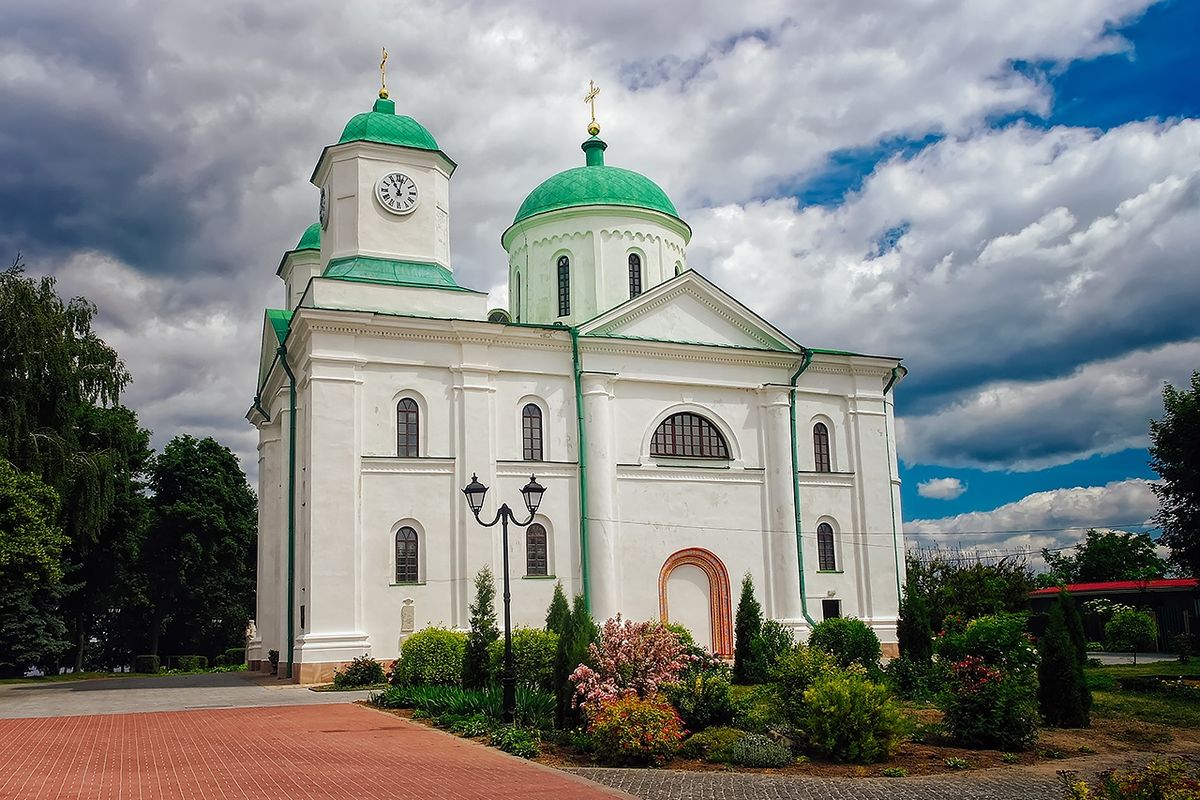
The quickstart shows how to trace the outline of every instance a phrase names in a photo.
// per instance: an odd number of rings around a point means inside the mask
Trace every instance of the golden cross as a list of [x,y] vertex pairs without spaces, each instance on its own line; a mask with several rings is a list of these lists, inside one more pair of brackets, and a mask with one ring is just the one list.
[[596,135],[599,131],[599,127],[596,121],[595,108],[595,99],[601,89],[593,83],[595,82],[589,79],[589,90],[584,98],[585,102],[590,104],[591,110],[591,121],[588,126],[588,130],[592,135]]
[[380,98],[385,99],[389,97],[386,85],[386,63],[388,59],[388,54],[385,47],[382,48],[382,56],[379,68],[381,73],[381,88],[379,94]]

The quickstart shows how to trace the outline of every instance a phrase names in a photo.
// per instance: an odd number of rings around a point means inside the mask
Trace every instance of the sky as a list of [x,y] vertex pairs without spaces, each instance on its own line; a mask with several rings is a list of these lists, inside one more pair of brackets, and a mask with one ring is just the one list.
[[1182,384],[1200,364],[1200,47],[1200,4],[1181,0],[1044,0],[1038,3],[926,0],[831,3],[612,0],[600,6],[550,2],[295,2],[286,4],[117,2],[104,4],[8,0],[0,40],[0,254],[21,252],[30,274],[54,274],[63,293],[85,295],[99,306],[97,329],[123,355],[135,379],[124,397],[160,446],[177,433],[213,436],[236,451],[254,481],[256,431],[243,419],[254,389],[263,308],[283,304],[275,266],[317,214],[318,192],[307,180],[322,148],[375,99],[380,45],[390,52],[388,85],[399,112],[420,119],[459,166],[452,183],[451,246],[457,280],[505,301],[505,258],[498,239],[527,192],[552,173],[582,163],[587,81],[596,81],[607,163],[639,170],[663,186],[694,230],[688,263],[807,345],[901,356],[910,372],[895,393],[905,529],[912,543],[1008,549],[1069,546],[1089,526],[1141,529],[1156,510],[1147,463],[1147,421],[1161,413],[1162,383]]

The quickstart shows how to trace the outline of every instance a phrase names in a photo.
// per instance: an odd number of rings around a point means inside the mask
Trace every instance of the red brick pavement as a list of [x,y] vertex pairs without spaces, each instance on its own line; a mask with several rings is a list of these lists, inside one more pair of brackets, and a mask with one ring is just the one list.
[[86,798],[90,800],[146,800],[172,798],[228,800],[251,798],[258,800],[448,798],[544,798],[594,800],[628,797],[564,773],[517,759],[492,749],[358,705],[312,706],[205,710],[95,716],[0,720],[0,798]]

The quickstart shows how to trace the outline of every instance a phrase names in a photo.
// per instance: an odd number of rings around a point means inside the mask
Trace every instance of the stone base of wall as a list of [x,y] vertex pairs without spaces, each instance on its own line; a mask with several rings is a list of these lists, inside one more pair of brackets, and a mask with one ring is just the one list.
[[248,670],[252,672],[257,672],[261,671],[262,663],[268,663],[268,671],[269,669],[269,662],[264,662],[260,660],[252,660],[247,662],[247,666]]
[[896,658],[900,656],[898,643],[892,643],[882,643],[881,645],[883,657],[889,659]]

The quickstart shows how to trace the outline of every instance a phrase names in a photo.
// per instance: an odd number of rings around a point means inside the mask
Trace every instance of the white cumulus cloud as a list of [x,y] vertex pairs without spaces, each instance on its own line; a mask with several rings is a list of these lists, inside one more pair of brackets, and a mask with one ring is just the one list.
[[967,491],[967,487],[959,478],[949,477],[931,479],[918,483],[917,490],[920,496],[932,499],[951,500],[957,498]]

